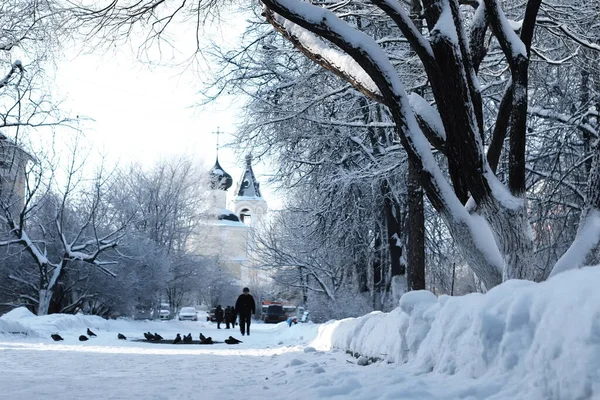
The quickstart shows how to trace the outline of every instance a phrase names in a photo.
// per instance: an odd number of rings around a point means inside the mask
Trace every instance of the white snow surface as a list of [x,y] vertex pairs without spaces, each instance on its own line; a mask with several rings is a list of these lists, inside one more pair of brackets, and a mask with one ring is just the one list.
[[446,139],[446,133],[440,116],[437,110],[432,107],[425,99],[416,93],[412,92],[409,96],[409,101],[411,106],[416,113],[431,126],[444,142]]
[[432,37],[436,37],[441,36],[446,37],[448,41],[458,45],[458,37],[452,14],[449,3],[445,2],[441,7],[442,9],[439,17],[431,34]]
[[[485,294],[473,294],[460,297],[436,296],[426,291],[410,292],[402,297],[398,308],[389,313],[374,312],[364,316],[320,324],[274,325],[253,322],[251,336],[241,336],[237,330],[217,330],[214,323],[203,322],[107,320],[97,317],[79,315],[54,315],[38,317],[23,309],[16,309],[0,317],[0,381],[3,399],[192,399],[406,399],[600,399],[600,266],[564,272],[542,283],[513,280],[496,287]],[[146,331],[159,332],[166,338],[191,332],[196,339],[200,332],[221,341],[231,335],[244,341],[238,345],[175,345],[133,341]],[[97,335],[84,343],[76,338],[91,328]],[[51,333],[60,333],[65,340],[57,343],[50,339]],[[128,341],[117,340],[118,332],[127,335]],[[355,353],[358,359],[346,354],[347,350]]]

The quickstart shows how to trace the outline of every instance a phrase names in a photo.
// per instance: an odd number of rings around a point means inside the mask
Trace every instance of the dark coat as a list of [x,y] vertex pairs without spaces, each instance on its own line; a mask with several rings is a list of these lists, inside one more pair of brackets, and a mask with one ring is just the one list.
[[218,306],[215,311],[215,317],[217,321],[218,322],[222,322],[224,317],[224,310],[219,306]]
[[255,303],[254,299],[252,295],[248,293],[249,294],[241,294],[238,298],[236,302],[235,309],[235,314],[242,316],[250,316],[251,314],[255,314]]
[[234,311],[232,307],[228,306],[227,306],[225,310],[225,321],[228,322],[233,322],[235,319]]

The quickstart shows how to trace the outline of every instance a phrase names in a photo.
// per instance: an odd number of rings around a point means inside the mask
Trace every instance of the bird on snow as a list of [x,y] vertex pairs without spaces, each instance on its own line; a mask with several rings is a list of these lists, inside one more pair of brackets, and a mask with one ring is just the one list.
[[183,339],[183,343],[187,343],[186,344],[192,343],[192,336],[190,332],[189,334],[184,336]]
[[238,344],[243,342],[231,336],[229,336],[229,338],[225,340],[225,343],[230,344]]
[[212,337],[205,337],[205,338],[201,340],[200,344],[213,344],[213,342]]
[[159,341],[163,340],[163,337],[157,333],[154,334],[154,339],[155,341]]
[[125,340],[127,339],[126,336],[120,333],[118,333],[118,339]]
[[207,340],[206,339],[206,337],[201,333],[200,332],[200,336],[199,336],[201,341]]
[[147,341],[151,341],[154,340],[154,336],[149,332],[144,332],[144,337],[145,337]]
[[91,337],[96,337],[97,335],[88,328],[87,331],[87,335]]
[[54,341],[60,341],[65,340],[58,334],[52,334],[51,336]]
[[80,335],[79,337],[79,341],[87,341],[88,339],[88,337],[84,335]]
[[176,337],[173,341],[172,344],[176,344],[182,341],[182,339],[179,333],[178,333]]

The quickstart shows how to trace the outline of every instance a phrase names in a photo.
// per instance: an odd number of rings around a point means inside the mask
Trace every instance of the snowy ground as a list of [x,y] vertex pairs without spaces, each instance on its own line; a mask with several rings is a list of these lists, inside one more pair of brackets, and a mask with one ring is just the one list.
[[[47,338],[32,339],[23,337],[0,341],[0,383],[2,398],[11,399],[194,399],[319,399],[323,398],[392,399],[451,399],[450,392],[464,393],[463,379],[429,376],[415,377],[400,368],[386,364],[376,364],[365,367],[356,365],[356,360],[341,351],[319,351],[306,345],[316,336],[316,325],[297,325],[289,328],[284,324],[276,325],[254,324],[250,337],[241,337],[236,330],[216,330],[215,324],[184,322],[123,322],[118,321],[107,331],[91,325],[98,337],[82,343],[77,338],[86,329],[76,329],[60,332],[65,338],[64,342],[55,343]],[[225,339],[230,332],[244,342],[236,346],[217,344],[211,346],[191,345],[167,345],[117,340],[117,330],[130,338],[142,336],[141,332],[151,330],[173,338],[177,332],[194,332],[195,337],[200,332],[215,339]]]
[[[600,399],[600,267],[562,274],[542,284],[518,281],[507,282],[484,295],[479,294],[452,298],[445,296],[438,298],[427,292],[415,292],[402,298],[399,308],[390,313],[373,313],[361,318],[330,322],[326,324],[270,325],[254,323],[250,337],[240,336],[237,330],[217,330],[215,323],[167,321],[144,322],[123,320],[107,321],[97,317],[61,315],[37,317],[20,308],[0,317],[0,398],[13,399],[324,399],[470,399],[554,399],[559,400]],[[196,339],[200,332],[218,341],[231,335],[244,341],[240,345],[186,345],[158,344],[132,341],[147,331],[159,332],[166,338],[191,332]],[[381,360],[363,366],[343,350],[347,349]],[[79,342],[78,338],[89,327],[99,335],[86,342]],[[66,339],[62,342],[53,342],[49,335],[58,332]],[[126,334],[128,341],[117,340],[117,333]]]

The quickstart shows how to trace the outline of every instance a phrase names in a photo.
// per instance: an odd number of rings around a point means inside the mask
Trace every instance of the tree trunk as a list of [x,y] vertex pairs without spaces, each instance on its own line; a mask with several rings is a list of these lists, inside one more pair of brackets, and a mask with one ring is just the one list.
[[401,211],[399,206],[394,199],[390,189],[388,181],[384,180],[381,185],[381,190],[384,201],[384,211],[389,252],[391,271],[391,275],[392,277],[406,274],[406,269],[402,262],[402,252],[403,254],[402,242],[400,238],[401,234]]
[[376,251],[373,254],[372,264],[373,282],[372,292],[373,304],[373,308],[376,310],[382,310],[381,297],[381,291],[382,287],[384,287],[383,283],[382,264],[381,250],[382,244],[382,236],[380,231],[377,227],[375,230],[374,247]]
[[413,162],[409,160],[408,173],[408,181],[407,185],[408,191],[408,221],[407,225],[408,233],[408,275],[407,279],[408,283],[408,290],[425,290],[425,232],[424,223],[423,192],[420,183],[420,178],[418,168]]
[[542,280],[542,271],[536,268],[533,262],[533,238],[531,232],[531,228],[527,217],[526,202],[524,199],[521,205],[517,205],[513,208],[503,207],[494,201],[487,202],[479,207],[479,212],[486,220],[494,233],[494,239],[503,259],[502,281],[513,279],[526,279],[536,281]]
[[39,316],[43,316],[48,314],[48,312],[50,305],[51,300],[53,295],[53,291],[48,289],[40,289],[39,292],[39,300],[37,314]]

